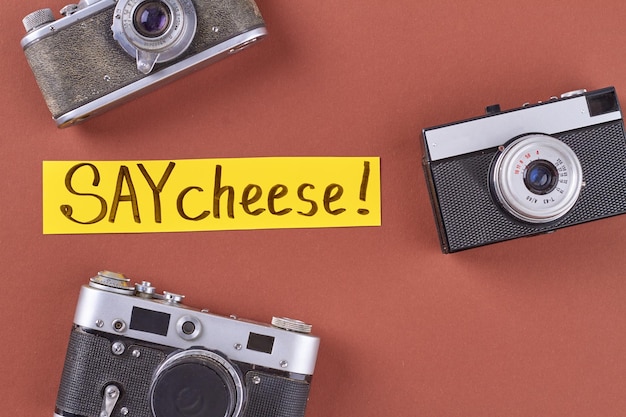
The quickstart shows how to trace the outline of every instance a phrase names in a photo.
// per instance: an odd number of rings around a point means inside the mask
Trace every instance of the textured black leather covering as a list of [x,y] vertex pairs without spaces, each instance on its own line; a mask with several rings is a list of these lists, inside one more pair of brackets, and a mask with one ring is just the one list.
[[[246,374],[245,380],[245,384],[248,390],[248,402],[242,417],[303,417],[308,397],[310,386],[309,382],[296,380],[256,371],[251,371]],[[260,382],[256,385],[253,381],[256,376]]]
[[[51,113],[55,118],[145,77],[146,76],[137,70],[135,58],[128,55],[114,39],[111,27],[113,20],[114,6],[69,27],[56,31],[53,35],[45,37],[25,47],[24,52]],[[181,57],[169,62],[156,65],[152,73],[221,43],[235,36],[265,25],[262,17],[255,3],[251,0],[194,0],[198,23],[196,34],[189,48]],[[218,27],[219,31],[214,31],[212,27]]]
[[553,135],[571,147],[578,157],[582,167],[583,179],[586,183],[576,204],[563,218],[552,224],[540,226],[528,225],[515,220],[500,209],[489,191],[489,170],[497,150],[488,150],[483,153],[465,155],[430,163],[433,196],[436,200],[434,205],[444,252],[451,252],[524,236],[528,236],[626,212],[626,144],[622,120],[588,128]]
[[[112,414],[119,416],[121,408],[126,407],[129,411],[129,416],[138,417],[152,417],[149,396],[151,384],[158,366],[166,359],[165,352],[138,343],[134,345],[125,339],[126,348],[123,354],[115,356],[112,352],[112,344],[114,340],[97,334],[87,333],[76,327],[71,334],[56,404],[57,413],[70,416],[99,417],[102,405],[104,388],[113,382],[123,392]],[[246,417],[303,417],[310,388],[310,379],[304,380],[290,378],[256,369],[247,371],[244,378],[244,407],[239,416]],[[141,352],[138,358],[132,354],[134,350]]]
[[[133,417],[152,417],[148,400],[148,394],[154,371],[165,358],[165,354],[161,351],[143,346],[128,346],[122,355],[113,355],[111,348],[112,343],[106,338],[86,333],[76,329],[71,334],[56,404],[57,409],[65,414],[69,413],[77,416],[98,417],[102,406],[104,388],[111,383],[115,383],[122,393],[114,411],[119,416],[121,407],[127,407]],[[137,357],[131,354],[136,348],[141,354]]]

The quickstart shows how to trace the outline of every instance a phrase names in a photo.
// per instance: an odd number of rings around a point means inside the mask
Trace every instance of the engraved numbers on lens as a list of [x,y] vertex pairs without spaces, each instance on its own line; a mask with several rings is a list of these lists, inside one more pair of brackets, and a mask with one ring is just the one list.
[[119,0],[112,25],[113,37],[129,55],[136,59],[138,70],[144,74],[149,74],[153,69],[155,64],[171,61],[186,51],[194,38],[197,26],[197,18],[195,8],[191,0]]
[[564,216],[576,204],[582,185],[582,169],[576,155],[567,145],[555,138],[542,134],[528,134],[515,139],[505,147],[500,147],[492,168],[491,183],[494,196],[504,210],[519,220],[529,223],[540,224],[554,221]]

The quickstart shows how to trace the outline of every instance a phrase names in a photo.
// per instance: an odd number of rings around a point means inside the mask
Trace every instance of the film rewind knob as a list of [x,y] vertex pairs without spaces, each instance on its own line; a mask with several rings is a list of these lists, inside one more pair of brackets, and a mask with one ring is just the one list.
[[272,326],[284,330],[307,334],[311,333],[312,325],[306,323],[301,321],[284,317],[273,317],[271,321]]
[[22,19],[22,22],[26,31],[29,32],[47,24],[55,21],[55,18],[51,9],[47,8],[44,8],[31,13]]

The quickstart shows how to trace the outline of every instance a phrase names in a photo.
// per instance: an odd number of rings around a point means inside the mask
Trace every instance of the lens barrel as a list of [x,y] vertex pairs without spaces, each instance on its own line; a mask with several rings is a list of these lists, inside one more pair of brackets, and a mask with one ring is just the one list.
[[243,384],[238,372],[228,360],[217,353],[202,349],[190,349],[175,354],[167,359],[156,372],[151,388],[150,394],[153,417],[221,417],[238,416],[243,404]]
[[150,74],[156,64],[170,61],[182,55],[192,43],[197,30],[197,17],[195,8],[191,0],[119,0],[116,9],[121,12],[114,14],[112,28],[113,36],[126,53],[136,59],[138,69],[141,73]]
[[555,221],[565,216],[578,200],[582,186],[582,169],[576,154],[566,144],[555,138],[544,134],[528,134],[513,140],[498,153],[491,167],[491,190],[494,197],[505,211],[517,219],[532,224],[543,224]]

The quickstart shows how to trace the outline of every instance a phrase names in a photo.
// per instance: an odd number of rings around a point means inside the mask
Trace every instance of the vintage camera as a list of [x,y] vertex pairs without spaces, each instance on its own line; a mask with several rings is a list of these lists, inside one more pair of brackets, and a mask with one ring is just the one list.
[[624,213],[626,209],[626,144],[622,117],[615,89],[610,87],[594,91],[576,90],[543,102],[508,111],[500,111],[498,105],[488,107],[485,116],[430,128],[423,130],[425,172],[443,252],[448,253],[510,239],[550,232],[560,228]]
[[304,417],[320,339],[310,334],[311,326],[303,322],[286,318],[273,318],[272,326],[239,319],[234,316],[224,317],[190,308],[182,304],[183,296],[167,292],[158,295],[148,281],[133,285],[121,274],[103,271],[81,288],[56,403],[54,417]]
[[82,0],[77,4],[66,6],[60,12],[65,16],[56,21],[50,9],[37,10],[22,19],[27,33],[21,42],[24,52],[55,121],[59,127],[65,127],[82,121],[105,110],[224,57],[237,52],[263,38],[267,33],[262,16],[253,0]]

